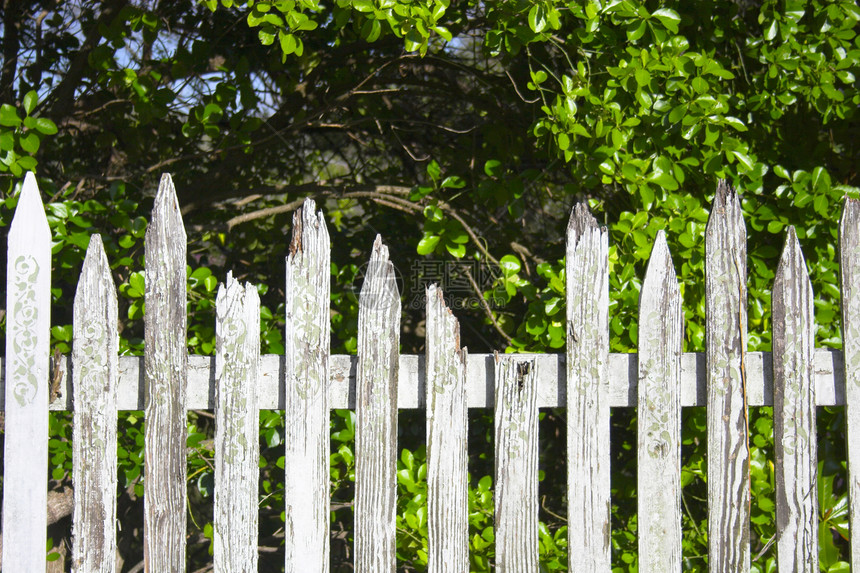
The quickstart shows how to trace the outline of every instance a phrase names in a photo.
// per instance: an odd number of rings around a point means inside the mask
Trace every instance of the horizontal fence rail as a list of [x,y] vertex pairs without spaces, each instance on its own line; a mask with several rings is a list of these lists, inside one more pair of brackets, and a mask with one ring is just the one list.
[[[817,406],[845,406],[844,364],[842,351],[817,349],[813,358]],[[637,406],[638,372],[638,355],[634,353],[610,353],[608,360],[608,405],[612,408],[632,408]],[[539,364],[537,408],[566,408],[567,387],[565,354],[518,354],[531,357]],[[494,408],[495,367],[493,354],[476,354],[466,357],[466,403],[468,408]],[[397,404],[398,409],[426,409],[425,355],[400,355],[398,362],[399,374]],[[354,409],[356,405],[355,383],[358,357],[350,355],[331,355],[329,363],[328,409]],[[215,357],[190,355],[188,361],[187,410],[215,409]],[[119,356],[116,406],[119,411],[143,410],[145,405],[144,362],[141,356]],[[748,406],[773,406],[773,375],[772,352],[749,352],[745,355]],[[285,358],[280,355],[262,355],[259,373],[258,408],[262,410],[284,410]],[[706,353],[683,353],[681,357],[681,407],[707,406]],[[73,410],[72,365],[67,356],[61,356],[51,370],[60,374],[58,391],[48,406],[51,411]],[[2,394],[6,379],[0,376],[0,411],[4,406]]]
[[[45,508],[49,409],[74,411],[73,571],[112,573],[115,569],[116,410],[145,410],[144,572],[183,571],[186,545],[186,414],[189,409],[215,411],[214,571],[257,570],[259,410],[285,411],[285,571],[329,571],[329,410],[345,408],[356,410],[354,567],[360,573],[396,571],[397,410],[425,409],[427,422],[428,556],[431,572],[468,571],[467,408],[495,409],[495,568],[502,573],[538,570],[538,409],[567,409],[568,546],[570,571],[610,571],[609,415],[612,408],[637,408],[637,451],[639,571],[663,573],[681,570],[681,407],[707,407],[709,568],[711,573],[750,572],[749,407],[774,407],[777,558],[781,570],[817,571],[816,406],[845,406],[850,524],[860,528],[860,448],[855,447],[860,429],[860,201],[847,199],[839,230],[844,352],[814,349],[813,295],[797,235],[789,227],[773,290],[773,352],[747,352],[746,236],[738,194],[724,182],[719,183],[705,234],[706,352],[682,353],[683,321],[678,281],[663,230],[658,233],[640,293],[638,354],[608,352],[608,235],[582,204],[572,210],[566,242],[567,347],[564,354],[470,354],[461,346],[458,322],[435,285],[427,290],[427,354],[399,355],[400,297],[387,248],[377,236],[359,299],[358,356],[329,355],[330,240],[323,216],[310,199],[294,214],[285,281],[285,355],[260,355],[257,289],[228,277],[216,300],[216,357],[186,355],[186,236],[171,177],[163,176],[146,236],[145,348],[143,357],[118,357],[116,296],[100,237],[92,236],[75,298],[72,355],[49,360],[50,233],[34,175],[27,174],[9,235],[7,285],[7,346],[0,370],[0,408],[5,414],[2,565],[10,572],[44,570]],[[850,538],[852,569],[860,572],[860,534]]]

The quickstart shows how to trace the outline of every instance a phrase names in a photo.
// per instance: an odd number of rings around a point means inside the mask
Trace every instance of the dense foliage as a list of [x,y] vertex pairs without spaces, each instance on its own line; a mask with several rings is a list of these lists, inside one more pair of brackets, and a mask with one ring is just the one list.
[[[563,237],[569,208],[585,200],[610,230],[612,351],[636,351],[639,286],[656,232],[665,229],[683,291],[687,351],[704,349],[703,233],[716,180],[725,177],[741,190],[748,233],[750,350],[770,350],[770,288],[786,225],[796,225],[813,283],[819,344],[840,347],[836,224],[844,195],[858,196],[860,8],[851,0],[556,0],[452,3],[448,0],[206,0],[196,7],[150,0],[61,3],[50,0],[11,0],[4,3],[0,86],[0,223],[9,224],[24,170],[37,171],[54,233],[53,345],[63,353],[71,347],[71,299],[90,233],[102,233],[120,293],[122,352],[142,351],[143,239],[155,184],[162,171],[173,173],[189,233],[189,352],[213,352],[215,291],[227,270],[257,285],[262,296],[263,352],[282,352],[283,264],[292,212],[307,195],[324,207],[333,239],[332,335],[334,352],[354,352],[361,269],[377,231],[389,244],[404,281],[403,353],[423,352],[423,286],[441,280],[462,324],[463,339],[472,351],[562,351],[565,342]],[[819,411],[822,571],[847,571],[843,421],[840,408]],[[423,569],[426,535],[423,423],[418,415],[401,414],[400,508],[397,551],[405,570]],[[543,420],[541,556],[545,570],[566,570],[563,486],[564,411],[546,411]],[[628,411],[613,414],[613,560],[619,571],[636,569],[634,418]],[[704,570],[707,561],[704,411],[690,408],[684,414],[684,557],[687,570]],[[489,571],[493,556],[491,417],[473,414],[470,437],[472,569]],[[189,414],[190,569],[204,566],[211,534],[211,417],[204,411]],[[764,407],[752,412],[753,564],[756,571],[773,571],[772,416]],[[123,572],[139,562],[143,418],[134,413],[121,416],[120,484]],[[332,416],[333,552],[337,571],[349,557],[353,468],[352,413],[338,411]],[[277,548],[282,531],[280,414],[262,412],[261,545]],[[68,417],[52,418],[52,486],[64,486],[71,466]],[[260,570],[277,570],[283,554],[265,553]]]

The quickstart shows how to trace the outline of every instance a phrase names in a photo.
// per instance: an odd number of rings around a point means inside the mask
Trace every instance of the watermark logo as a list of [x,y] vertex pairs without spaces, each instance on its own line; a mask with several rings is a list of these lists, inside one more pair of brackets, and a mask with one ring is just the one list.
[[[412,263],[406,279],[400,269],[392,264],[394,273],[385,280],[377,280],[362,298],[362,292],[368,273],[369,262],[360,267],[348,289],[348,294],[356,300],[377,309],[384,301],[404,299],[404,308],[414,310],[423,310],[426,305],[426,289],[434,284],[442,289],[446,304],[453,310],[472,308],[483,305],[481,298],[484,291],[491,290],[497,280],[502,274],[500,269],[494,265],[472,260],[419,259]],[[492,308],[499,306],[491,298],[485,303]]]

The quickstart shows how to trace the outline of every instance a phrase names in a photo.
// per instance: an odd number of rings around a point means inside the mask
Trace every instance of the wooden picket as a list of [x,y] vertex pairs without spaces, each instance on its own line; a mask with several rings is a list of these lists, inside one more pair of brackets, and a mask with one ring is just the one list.
[[582,568],[592,571],[608,571],[611,567],[610,518],[610,425],[608,364],[609,352],[608,308],[609,304],[608,231],[600,227],[583,204],[578,204],[571,213],[567,233],[566,276],[567,298],[567,402],[568,502],[568,565],[570,572]]
[[242,286],[228,273],[226,284],[220,287],[216,299],[216,358],[214,519],[213,544],[214,569],[216,573],[251,573],[257,571],[258,514],[257,509],[259,465],[259,423],[257,394],[260,354],[260,303],[256,288],[251,285]]
[[[773,289],[773,353],[746,352],[746,236],[738,194],[725,183],[719,184],[705,235],[706,353],[683,353],[683,322],[679,286],[663,231],[656,237],[640,296],[638,354],[609,354],[609,235],[580,204],[572,211],[567,235],[567,346],[565,355],[470,355],[460,344],[458,322],[435,285],[427,290],[427,355],[399,355],[400,297],[388,251],[377,236],[361,290],[357,357],[329,355],[330,242],[323,215],[309,199],[294,217],[286,274],[285,356],[260,356],[259,301],[255,288],[228,278],[216,301],[216,358],[186,356],[186,238],[171,177],[162,178],[146,239],[145,357],[117,357],[116,292],[99,236],[92,237],[75,298],[72,356],[55,368],[56,399],[48,404],[50,233],[34,176],[27,174],[9,236],[5,377],[0,398],[5,416],[2,561],[7,571],[39,571],[45,566],[45,513],[32,509],[47,505],[47,412],[74,409],[74,489],[72,568],[82,573],[115,571],[116,411],[146,408],[144,566],[146,571],[184,571],[186,537],[186,413],[190,408],[215,410],[214,570],[257,571],[258,410],[285,410],[285,570],[290,572],[329,571],[329,411],[334,408],[356,409],[354,570],[367,573],[396,571],[397,413],[400,408],[426,409],[428,570],[457,573],[469,571],[467,408],[495,408],[495,567],[500,573],[538,570],[538,410],[543,407],[566,408],[569,570],[610,571],[611,565],[609,420],[611,408],[638,408],[638,571],[668,572],[681,570],[680,407],[708,407],[709,570],[746,573],[750,570],[749,407],[775,406],[777,557],[779,570],[815,571],[818,566],[815,406],[845,404],[851,526],[860,530],[860,448],[850,447],[860,436],[860,202],[848,199],[839,225],[844,351],[815,350],[811,287],[795,231],[789,228]],[[851,565],[860,570],[860,534],[851,538]]]
[[112,573],[117,569],[114,557],[117,479],[117,437],[116,392],[119,347],[117,295],[100,235],[92,235],[77,288],[74,304],[72,359],[77,366],[73,372],[74,397],[73,454],[73,486],[79,494],[75,496],[72,555],[73,571],[84,573]]
[[817,447],[815,413],[815,390],[813,382],[814,321],[812,288],[794,228],[789,226],[782,256],[774,280],[773,303],[774,427],[776,516],[777,524],[777,566],[780,571],[809,572],[818,571],[817,482]]
[[187,354],[186,345],[187,320],[186,311],[186,256],[187,240],[173,183],[169,175],[163,175],[155,198],[152,219],[145,236],[145,350],[144,354],[146,391],[145,422],[144,537],[145,573],[185,570],[186,505],[187,493],[185,482],[187,474],[185,449],[187,438],[186,405]]
[[428,571],[435,573],[468,571],[468,496],[467,445],[468,425],[466,399],[466,370],[467,350],[460,347],[459,323],[445,304],[441,289],[432,284],[426,292],[427,323],[426,372],[428,525]]
[[[849,504],[849,531],[860,531],[860,201],[847,198],[840,224],[840,248],[842,307],[842,322],[845,381],[845,409]],[[860,572],[860,535],[851,535],[851,570]]]
[[746,336],[746,234],[738,195],[726,182],[720,182],[706,229],[705,256],[706,302],[707,417],[708,449],[708,517],[709,567],[710,573],[745,573],[750,569],[749,540],[750,514],[749,433],[745,370]]
[[495,432],[495,514],[496,570],[502,573],[513,573],[538,570],[538,410],[536,406],[537,384],[537,367],[533,360],[514,355],[496,355]]
[[640,294],[639,329],[638,446],[638,492],[639,573],[667,573],[681,570],[681,519],[680,504],[681,440],[680,359],[683,349],[683,319],[680,292],[664,234],[661,230],[655,240]]
[[400,295],[395,279],[394,268],[389,259],[388,250],[382,243],[381,237],[376,236],[359,299],[358,343],[358,364],[356,384],[355,465],[355,570],[359,573],[394,573],[396,569],[395,539],[397,486],[396,482],[397,406],[400,306]]
[[293,235],[286,266],[285,367],[285,468],[289,468],[285,475],[285,572],[290,573],[303,573],[307,571],[329,572],[329,413],[327,385],[330,348],[329,323],[330,287],[329,237],[322,213],[317,213],[315,203],[308,199],[293,218]]
[[45,568],[46,514],[33,508],[45,508],[47,503],[48,426],[48,393],[51,265],[51,234],[34,175],[29,172],[24,181],[8,237],[7,275],[5,394],[3,504],[3,565],[7,571],[29,572]]

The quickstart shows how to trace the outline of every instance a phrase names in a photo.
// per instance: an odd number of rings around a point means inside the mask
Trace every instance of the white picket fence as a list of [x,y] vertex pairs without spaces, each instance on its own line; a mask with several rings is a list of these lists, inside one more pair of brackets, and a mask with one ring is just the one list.
[[[495,570],[514,573],[538,571],[538,407],[567,407],[569,570],[610,572],[610,408],[638,408],[639,572],[681,571],[681,406],[707,406],[709,562],[712,573],[750,571],[748,406],[775,406],[777,554],[779,571],[818,571],[815,405],[846,405],[847,444],[860,442],[860,201],[846,200],[840,231],[844,353],[814,349],[812,292],[797,238],[790,227],[773,288],[773,353],[746,352],[746,235],[737,194],[720,183],[706,231],[706,353],[682,353],[683,323],[679,288],[664,235],[658,233],[640,295],[638,355],[608,353],[608,236],[582,205],[572,211],[567,236],[567,347],[565,355],[470,355],[460,346],[458,324],[436,287],[428,288],[426,356],[398,355],[400,300],[386,246],[376,239],[360,298],[357,357],[329,355],[329,239],[323,217],[310,199],[296,215],[287,263],[285,356],[260,356],[259,301],[255,289],[229,278],[217,295],[217,357],[186,356],[186,238],[172,181],[162,177],[146,239],[145,356],[118,358],[116,292],[99,236],[92,237],[75,298],[73,356],[60,360],[61,395],[49,405],[50,234],[34,176],[27,175],[9,235],[5,377],[5,474],[3,478],[3,567],[8,573],[44,571],[45,565],[48,410],[74,410],[74,456],[73,571],[115,571],[116,410],[145,409],[145,571],[156,573],[184,571],[186,538],[186,410],[215,409],[214,570],[224,572],[257,571],[258,409],[286,410],[286,572],[304,573],[329,571],[329,409],[356,408],[355,570],[364,573],[395,572],[396,432],[398,407],[427,409],[429,571],[468,572],[467,457],[467,407],[495,408]],[[860,449],[848,450],[850,528],[860,529]],[[852,569],[860,572],[860,536],[851,536]]]

